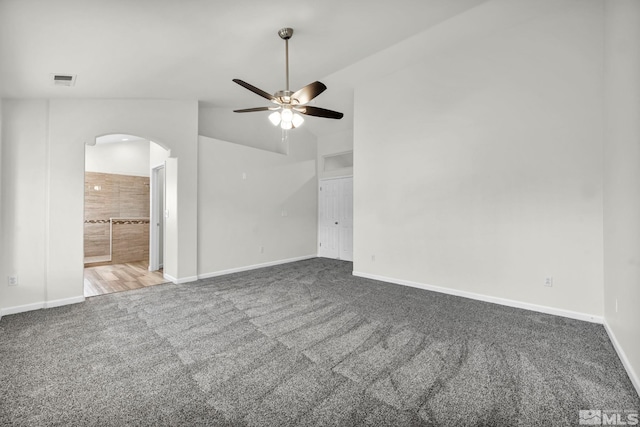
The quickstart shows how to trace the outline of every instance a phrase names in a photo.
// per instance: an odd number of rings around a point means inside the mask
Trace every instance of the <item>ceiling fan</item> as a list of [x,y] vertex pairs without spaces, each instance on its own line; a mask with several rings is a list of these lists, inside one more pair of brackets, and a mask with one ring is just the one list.
[[277,105],[276,106],[262,107],[235,110],[233,111],[239,113],[265,111],[273,111],[269,117],[269,119],[275,126],[279,125],[284,130],[286,130],[298,127],[303,123],[304,119],[300,114],[334,119],[341,119],[344,113],[307,105],[308,103],[328,88],[318,80],[309,84],[295,92],[289,91],[289,66],[288,41],[293,35],[293,28],[283,28],[278,31],[278,34],[285,42],[286,84],[286,88],[277,92],[272,95],[254,86],[239,79],[233,79],[234,82],[238,84]]

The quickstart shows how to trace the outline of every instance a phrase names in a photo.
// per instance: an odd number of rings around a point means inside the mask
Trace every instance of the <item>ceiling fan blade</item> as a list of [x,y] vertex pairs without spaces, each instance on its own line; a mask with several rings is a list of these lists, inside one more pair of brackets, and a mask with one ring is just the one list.
[[325,118],[340,119],[345,115],[339,112],[334,111],[317,107],[309,106],[303,106],[301,107],[294,107],[294,110],[306,115],[321,117]]
[[276,110],[280,108],[281,107],[257,107],[255,108],[251,108],[235,110],[233,111],[237,113],[254,112],[263,111]]
[[318,81],[315,81],[292,94],[291,98],[296,99],[299,104],[306,104],[328,88],[322,83]]
[[277,103],[277,99],[272,95],[254,86],[239,79],[233,79],[233,83],[234,82],[255,93],[258,95],[263,97],[273,102]]

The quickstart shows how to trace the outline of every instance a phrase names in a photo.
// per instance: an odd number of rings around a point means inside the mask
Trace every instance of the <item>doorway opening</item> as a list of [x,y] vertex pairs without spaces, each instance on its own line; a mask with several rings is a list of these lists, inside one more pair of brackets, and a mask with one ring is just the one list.
[[157,239],[159,218],[151,218],[154,204],[164,203],[164,174],[153,172],[163,169],[165,160],[170,153],[158,145],[142,137],[124,134],[111,134],[96,138],[95,144],[86,146],[85,154],[84,260],[84,295],[87,297],[140,288],[168,282],[164,278],[160,263],[151,264],[163,250],[163,239]]

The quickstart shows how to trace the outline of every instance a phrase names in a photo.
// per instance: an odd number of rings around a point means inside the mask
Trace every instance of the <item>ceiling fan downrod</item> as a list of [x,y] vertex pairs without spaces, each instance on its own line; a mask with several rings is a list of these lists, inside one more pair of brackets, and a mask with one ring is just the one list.
[[285,91],[288,95],[289,91],[289,63],[288,40],[292,37],[293,33],[293,28],[283,28],[278,31],[278,35],[285,41],[285,54],[286,80]]

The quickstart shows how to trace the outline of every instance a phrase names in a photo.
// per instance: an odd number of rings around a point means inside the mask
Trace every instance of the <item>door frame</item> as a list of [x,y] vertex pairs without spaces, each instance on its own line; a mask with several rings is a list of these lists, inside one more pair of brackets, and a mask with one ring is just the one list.
[[[165,195],[160,193],[159,178],[160,170],[165,171],[165,163],[151,168],[150,191],[150,202],[149,257],[149,271],[156,271],[164,266],[160,264],[159,255],[159,251],[161,247],[164,255],[164,248],[165,250],[164,239],[161,243],[160,240],[157,224],[164,220],[164,208],[160,205],[161,201],[164,205]],[[166,175],[162,187],[162,191],[165,192],[166,180]]]

